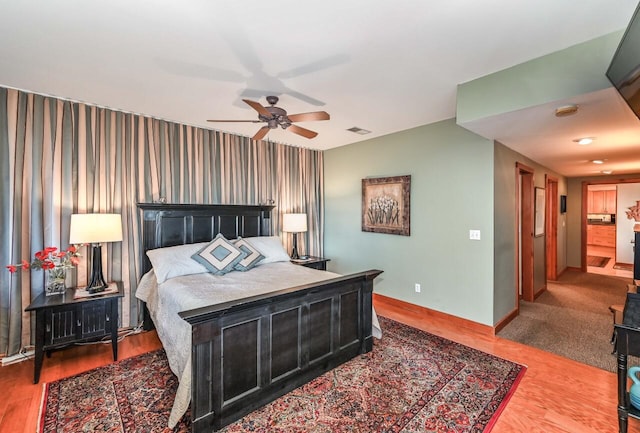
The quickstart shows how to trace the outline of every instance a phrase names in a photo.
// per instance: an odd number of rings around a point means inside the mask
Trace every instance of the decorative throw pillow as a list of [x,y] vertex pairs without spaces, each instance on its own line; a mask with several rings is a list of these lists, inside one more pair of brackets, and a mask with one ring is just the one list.
[[191,257],[206,268],[212,273],[218,275],[223,275],[234,270],[235,266],[246,257],[247,253],[238,248],[221,234],[218,234],[215,238],[196,253],[191,256]]
[[158,284],[162,283],[171,278],[182,276],[208,272],[207,268],[194,261],[191,256],[209,243],[204,242],[203,243],[189,244],[153,249],[146,252],[151,262]]
[[269,263],[285,261],[290,261],[290,257],[285,250],[279,237],[277,236],[262,236],[258,237],[254,237],[246,238],[244,239],[264,255],[264,259],[257,264],[261,265]]
[[234,241],[233,240],[234,245],[247,254],[235,267],[236,270],[242,271],[246,271],[252,268],[258,264],[265,257],[258,250],[243,238],[240,237]]

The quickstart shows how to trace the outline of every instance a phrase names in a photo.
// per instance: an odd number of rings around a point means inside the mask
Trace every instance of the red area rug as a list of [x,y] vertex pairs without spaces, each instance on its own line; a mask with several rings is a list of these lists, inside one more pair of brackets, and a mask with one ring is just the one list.
[[[383,340],[375,340],[373,351],[346,363],[269,404],[222,430],[227,433],[246,432],[404,432],[440,432],[453,433],[490,431],[525,371],[525,367],[381,317]],[[132,432],[170,432],[166,425],[178,381],[170,371],[163,351],[157,351],[125,360],[46,385],[40,429],[43,433],[87,431]],[[187,433],[190,429],[189,422],[185,420],[173,431]]]

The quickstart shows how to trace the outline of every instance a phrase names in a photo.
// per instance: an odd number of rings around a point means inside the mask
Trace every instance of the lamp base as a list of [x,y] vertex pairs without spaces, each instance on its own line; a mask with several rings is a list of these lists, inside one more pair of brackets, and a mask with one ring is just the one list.
[[89,284],[86,289],[87,292],[91,294],[98,293],[104,291],[108,286],[105,281],[102,272],[101,245],[99,244],[93,244],[92,249],[92,270],[91,279]]
[[293,233],[293,246],[290,258],[297,261],[300,257],[297,250],[297,237],[298,233]]

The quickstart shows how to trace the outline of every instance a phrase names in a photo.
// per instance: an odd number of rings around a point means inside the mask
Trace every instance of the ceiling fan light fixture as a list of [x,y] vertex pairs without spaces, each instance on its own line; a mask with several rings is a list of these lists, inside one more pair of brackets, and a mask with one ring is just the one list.
[[578,105],[572,104],[561,106],[555,109],[555,116],[558,117],[564,117],[576,114],[578,110]]
[[346,130],[361,135],[365,135],[371,133],[371,131],[361,128],[355,126]]

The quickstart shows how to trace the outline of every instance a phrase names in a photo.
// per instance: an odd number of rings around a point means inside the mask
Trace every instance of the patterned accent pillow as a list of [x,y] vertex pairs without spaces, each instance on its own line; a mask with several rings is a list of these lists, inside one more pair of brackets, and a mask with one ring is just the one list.
[[215,238],[196,253],[191,256],[191,257],[206,268],[212,273],[218,275],[223,275],[234,270],[235,266],[246,257],[247,253],[238,248],[221,234],[218,234]]
[[246,271],[252,268],[258,264],[264,257],[260,252],[248,242],[240,237],[233,242],[235,246],[247,254],[235,267],[236,270],[242,271]]

